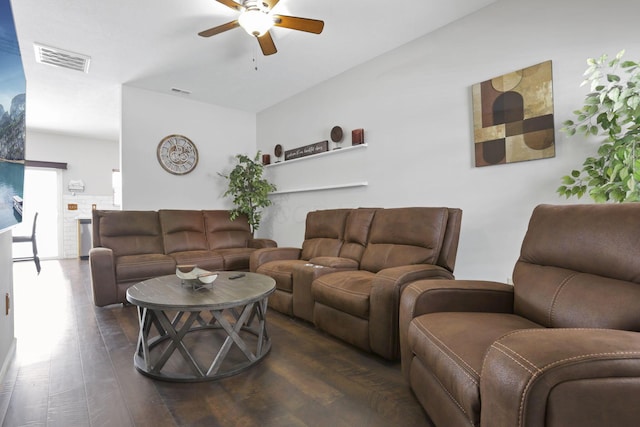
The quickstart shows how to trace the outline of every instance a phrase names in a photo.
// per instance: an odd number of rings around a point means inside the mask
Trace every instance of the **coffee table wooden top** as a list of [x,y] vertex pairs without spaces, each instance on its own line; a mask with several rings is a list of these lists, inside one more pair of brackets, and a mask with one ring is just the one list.
[[152,309],[186,311],[220,310],[226,308],[244,305],[263,299],[275,291],[275,280],[268,276],[255,273],[243,272],[244,276],[233,280],[228,278],[240,273],[233,271],[218,272],[218,276],[211,286],[201,288],[194,290],[191,285],[183,285],[181,280],[175,275],[171,275],[148,279],[129,288],[126,294],[127,301],[135,305]]

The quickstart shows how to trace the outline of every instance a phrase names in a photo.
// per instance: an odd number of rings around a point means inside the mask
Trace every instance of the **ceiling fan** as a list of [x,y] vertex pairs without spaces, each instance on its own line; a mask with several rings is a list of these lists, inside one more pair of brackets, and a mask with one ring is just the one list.
[[277,50],[269,30],[274,26],[317,34],[321,33],[324,26],[324,22],[320,20],[272,14],[272,10],[279,0],[243,0],[241,4],[231,0],[215,0],[230,8],[241,12],[240,16],[235,20],[200,32],[198,35],[204,37],[209,37],[235,28],[239,26],[243,28],[249,34],[256,37],[258,41],[262,51],[265,56],[275,54]]

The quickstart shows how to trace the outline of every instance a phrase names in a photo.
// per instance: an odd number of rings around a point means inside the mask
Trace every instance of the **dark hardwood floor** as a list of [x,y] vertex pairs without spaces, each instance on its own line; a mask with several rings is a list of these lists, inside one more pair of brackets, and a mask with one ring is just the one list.
[[311,325],[270,310],[268,314],[268,330],[272,338],[272,350],[263,361],[240,374],[213,382],[180,384],[153,380],[138,373],[132,365],[138,330],[136,310],[134,306],[97,308],[92,304],[87,260],[44,261],[39,277],[32,262],[14,263],[14,302],[17,349],[0,387],[0,414],[6,427],[31,426],[91,427],[165,426],[430,426],[427,417],[402,378],[399,365],[362,352],[318,331]]

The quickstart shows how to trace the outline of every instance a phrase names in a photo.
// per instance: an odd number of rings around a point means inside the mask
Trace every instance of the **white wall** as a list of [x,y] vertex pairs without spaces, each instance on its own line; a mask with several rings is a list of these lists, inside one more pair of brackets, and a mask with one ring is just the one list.
[[[11,360],[10,355],[15,348],[13,297],[13,281],[12,250],[12,235],[11,231],[0,232],[0,333],[0,381],[2,381],[5,372]],[[5,314],[5,296],[8,292],[10,296],[11,302],[11,308],[8,315]]]
[[[353,128],[364,128],[367,148],[268,168],[269,174],[282,190],[309,185],[319,186],[357,181],[369,182],[366,187],[271,196],[276,205],[265,219],[262,231],[276,238],[281,246],[299,246],[303,238],[305,214],[311,209],[368,206],[389,207],[412,206],[457,206],[464,210],[462,233],[456,268],[456,277],[504,281],[510,276],[533,207],[540,203],[568,203],[555,194],[561,176],[580,166],[585,157],[594,151],[594,144],[568,138],[558,132],[561,125],[581,103],[586,90],[579,87],[587,58],[606,53],[614,55],[624,47],[630,60],[640,58],[640,43],[637,26],[640,4],[634,0],[603,2],[592,0],[502,1],[360,66],[258,114],[257,121],[258,149],[272,154],[274,145],[280,143],[287,149],[328,139],[331,127],[339,124],[349,134]],[[480,168],[474,167],[471,86],[476,83],[541,62],[552,59],[556,132],[556,158]]]
[[[123,191],[123,209],[226,209],[232,206],[222,196],[226,188],[226,181],[216,173],[229,171],[234,162],[233,157],[240,152],[254,156],[256,135],[255,114],[197,102],[179,96],[167,95],[125,86],[122,90],[122,125],[121,148]],[[157,147],[162,138],[171,134],[182,134],[193,141],[199,151],[199,164],[190,174],[180,176],[167,173],[159,164],[156,153]]]
[[67,190],[69,180],[82,180],[85,184],[85,194],[98,195],[112,195],[111,180],[112,169],[119,169],[119,154],[118,141],[104,140],[95,139],[79,136],[49,133],[27,129],[27,143],[26,147],[28,160],[58,162],[67,163],[67,170],[63,172],[63,194],[70,194]]

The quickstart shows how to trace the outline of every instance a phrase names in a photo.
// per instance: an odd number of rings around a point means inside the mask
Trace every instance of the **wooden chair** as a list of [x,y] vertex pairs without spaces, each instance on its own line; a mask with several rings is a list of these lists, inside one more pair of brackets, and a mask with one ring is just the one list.
[[31,235],[23,235],[13,236],[13,243],[20,243],[31,242],[32,246],[32,250],[33,256],[27,257],[23,257],[13,258],[13,262],[20,261],[28,261],[33,260],[36,266],[38,274],[40,273],[41,269],[40,260],[38,255],[36,239],[36,226],[38,214],[37,211],[34,216],[32,231]]

